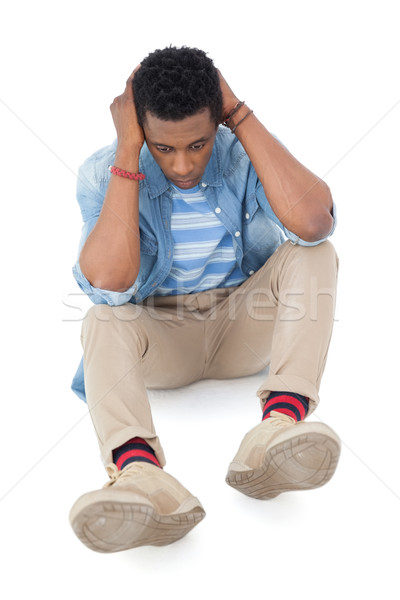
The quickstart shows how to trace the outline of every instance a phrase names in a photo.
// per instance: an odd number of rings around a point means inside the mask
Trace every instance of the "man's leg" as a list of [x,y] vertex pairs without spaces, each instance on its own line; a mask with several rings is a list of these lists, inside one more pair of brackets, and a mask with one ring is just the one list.
[[110,480],[103,489],[88,493],[77,500],[70,513],[72,527],[82,542],[92,549],[103,552],[112,552],[146,544],[157,545],[168,544],[182,537],[204,517],[204,511],[199,501],[194,497],[174,478],[155,465],[157,460],[161,465],[165,464],[164,454],[154,428],[146,387],[179,387],[201,377],[203,356],[202,332],[205,326],[176,304],[180,301],[160,299],[161,307],[126,305],[115,307],[100,305],[93,307],[86,316],[82,329],[82,341],[84,352],[85,385],[88,405]]
[[328,242],[312,247],[304,247],[287,242],[280,246],[267,262],[251,277],[234,291],[209,314],[207,337],[208,342],[207,377],[225,378],[245,375],[258,372],[269,365],[269,375],[257,391],[263,406],[271,391],[292,391],[310,398],[310,412],[314,410],[319,400],[318,391],[325,363],[333,326],[337,276],[337,257],[332,244]]
[[146,388],[173,388],[185,385],[200,378],[202,369],[201,364],[203,359],[202,324],[172,302],[166,307],[127,304],[116,307],[98,305],[89,310],[82,327],[82,341],[84,352],[84,367],[87,402],[98,439],[102,457],[105,464],[112,462],[112,451],[128,440],[135,437],[143,438],[154,450],[161,465],[165,465],[165,457],[154,427]]
[[[318,391],[326,360],[333,324],[337,274],[337,258],[333,246],[328,242],[312,247],[295,246],[286,241],[260,270],[230,295],[225,303],[218,306],[209,325],[208,339],[212,340],[208,358],[207,377],[233,377],[256,372],[269,363],[269,375],[257,391],[262,405],[266,410],[267,420],[247,435],[230,467],[227,482],[254,497],[271,497],[289,489],[305,489],[323,484],[332,476],[338,460],[340,443],[336,435],[326,425],[315,423],[300,423],[294,428],[295,422],[314,410],[319,400]],[[282,444],[279,448],[280,455],[270,467],[271,453],[268,449],[273,440]],[[292,447],[290,461],[282,454],[284,445]],[[280,469],[280,477],[273,474]],[[274,398],[267,401],[272,391]],[[304,443],[300,448],[301,434]],[[273,454],[277,450],[274,442]]]

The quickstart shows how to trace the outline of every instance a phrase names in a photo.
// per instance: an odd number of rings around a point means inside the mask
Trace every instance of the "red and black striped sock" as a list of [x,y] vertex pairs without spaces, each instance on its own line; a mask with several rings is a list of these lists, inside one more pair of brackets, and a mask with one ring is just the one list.
[[304,420],[308,410],[309,399],[306,397],[299,394],[288,392],[271,392],[264,406],[262,421],[270,417],[271,411],[276,411],[287,415],[298,421]]
[[161,466],[157,458],[153,449],[141,438],[135,437],[113,451],[113,462],[115,463],[119,470],[121,470],[132,462],[141,461],[147,462],[161,468]]

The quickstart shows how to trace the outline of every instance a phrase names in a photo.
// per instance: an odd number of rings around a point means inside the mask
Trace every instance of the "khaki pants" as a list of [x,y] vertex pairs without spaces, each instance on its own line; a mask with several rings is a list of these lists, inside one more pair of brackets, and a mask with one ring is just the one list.
[[257,391],[262,406],[271,391],[290,391],[310,397],[309,413],[314,410],[319,400],[318,391],[325,363],[333,326],[337,276],[337,256],[331,243],[327,241],[311,248],[284,242],[262,267],[239,287],[219,288],[199,293],[162,297],[150,297],[138,305],[128,303],[121,306],[96,305],[87,312],[82,328],[86,397],[104,462],[112,462],[112,450],[136,436],[143,437],[154,450],[161,464],[165,465],[165,457],[153,424],[146,388],[176,388],[204,378],[225,379],[255,374],[269,365],[269,375]]

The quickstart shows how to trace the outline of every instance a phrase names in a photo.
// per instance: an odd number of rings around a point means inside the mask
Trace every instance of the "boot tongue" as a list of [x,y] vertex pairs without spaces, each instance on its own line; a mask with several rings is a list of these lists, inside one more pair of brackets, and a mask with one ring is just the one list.
[[140,462],[134,462],[129,464],[121,471],[117,467],[114,463],[111,463],[106,466],[106,470],[109,476],[109,481],[102,487],[106,488],[111,486],[122,479],[126,479],[130,476],[130,472],[139,472],[140,475],[144,467],[144,464]]
[[282,424],[291,424],[289,425],[296,424],[296,423],[295,419],[294,419],[288,415],[285,414],[278,411],[272,410],[270,414],[270,418],[274,418],[275,419],[278,425],[278,421]]

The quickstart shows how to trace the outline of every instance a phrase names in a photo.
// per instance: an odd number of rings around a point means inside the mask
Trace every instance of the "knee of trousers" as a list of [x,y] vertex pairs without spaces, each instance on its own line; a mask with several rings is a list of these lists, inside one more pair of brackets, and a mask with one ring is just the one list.
[[331,241],[327,240],[318,244],[314,246],[301,246],[298,244],[295,245],[296,248],[302,248],[308,250],[317,255],[321,255],[329,259],[329,258],[337,260],[337,254],[334,246]]
[[97,304],[91,307],[86,314],[82,326],[82,335],[99,328],[110,327],[119,329],[129,323],[139,322],[139,318],[144,308],[130,303],[118,306],[110,306],[107,304]]
[[314,246],[304,246],[297,244],[290,244],[290,253],[293,258],[298,258],[303,263],[320,267],[322,267],[328,271],[338,271],[339,260],[335,248],[331,242],[327,240]]
[[287,241],[279,247],[276,251],[257,272],[255,281],[258,285],[262,285],[265,277],[270,281],[271,275],[274,282],[274,277],[273,273],[278,274],[284,272],[289,268],[295,273],[301,274],[306,277],[316,272],[324,273],[328,279],[336,278],[339,262],[334,246],[330,241],[327,240],[315,246],[304,246]]

